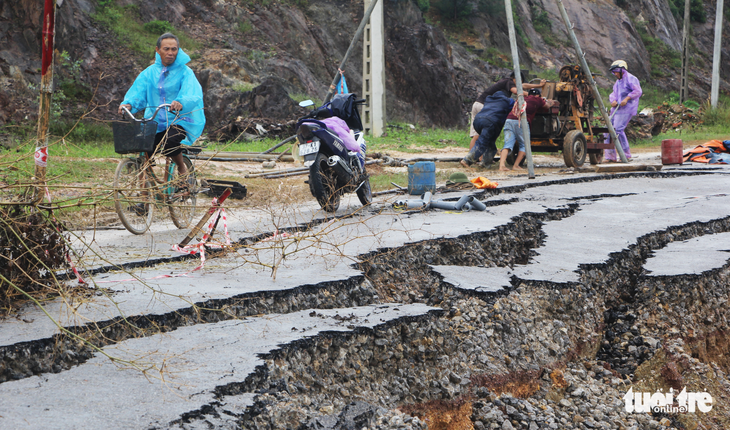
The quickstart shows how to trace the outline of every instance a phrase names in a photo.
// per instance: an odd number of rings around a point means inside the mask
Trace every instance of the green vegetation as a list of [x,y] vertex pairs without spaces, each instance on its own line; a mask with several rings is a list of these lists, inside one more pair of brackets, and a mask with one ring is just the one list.
[[[430,15],[425,17],[428,23],[436,22],[450,30],[470,30],[472,26],[467,19],[472,13],[475,7],[481,12],[493,16],[500,16],[504,17],[504,0],[478,0],[474,1],[468,0],[416,0],[418,6],[421,11]],[[516,30],[524,40],[524,33],[521,28]],[[519,28],[519,21],[515,15],[515,25]]]
[[515,30],[516,36],[519,37],[528,48],[531,47],[530,41],[522,27],[519,17],[516,13],[516,10],[513,6],[513,19]]
[[[462,148],[466,151],[469,147],[470,140],[468,129],[434,129],[396,123],[387,125],[387,131],[384,136],[375,138],[371,136],[367,138],[368,146],[368,152],[388,151],[389,150],[408,153],[415,153],[431,151],[435,149],[450,148]],[[498,138],[498,146],[503,143],[503,137]]]
[[63,96],[74,101],[85,103],[92,99],[92,94],[89,88],[82,82],[81,75],[81,65],[84,61],[80,59],[73,60],[68,52],[64,50],[61,52],[57,61],[59,66],[58,77],[57,76],[58,88],[56,92],[60,90],[63,94]]
[[181,47],[189,54],[199,49],[200,43],[166,21],[155,20],[143,24],[137,5],[119,6],[115,0],[97,0],[96,12],[92,15],[93,19],[112,30],[119,40],[129,47],[132,51],[139,55],[142,61],[147,60],[154,51],[158,37],[163,33],[170,32],[174,34],[179,38]]
[[536,32],[540,34],[544,42],[550,46],[557,47],[561,46],[560,40],[555,37],[552,28],[551,22],[546,11],[534,4],[531,7],[532,21],[533,27]]
[[[672,104],[678,103],[679,99],[678,93],[672,92],[667,93],[666,91],[647,83],[641,83],[643,94],[638,105],[640,110],[646,107],[655,108],[666,101]],[[608,96],[609,90],[604,99],[608,101]]]
[[651,77],[660,77],[671,76],[665,72],[664,69],[670,69],[673,73],[681,69],[681,53],[673,49],[659,39],[651,36],[648,32],[644,23],[637,23],[636,28],[646,49],[650,56]]
[[497,67],[506,68],[511,68],[513,65],[511,59],[511,57],[503,53],[496,48],[490,45],[484,52],[481,57],[481,59],[488,63]]
[[[690,5],[690,21],[701,23],[705,23],[707,19],[706,13],[704,7],[703,0],[691,0]],[[669,0],[669,6],[671,11],[681,28],[684,18],[685,4],[685,0]]]
[[166,33],[174,33],[175,29],[172,24],[167,21],[154,20],[144,24],[143,26],[144,30],[148,32],[148,33],[160,35]]
[[[430,7],[437,10],[445,20],[458,21],[467,17],[468,17],[472,10],[472,3],[468,0],[432,0],[430,3]],[[418,7],[421,7],[420,2]]]
[[[274,146],[282,141],[284,139],[272,138],[265,138],[260,140],[246,141],[213,142],[209,142],[206,146],[206,152],[262,152]],[[279,150],[284,150],[290,147],[290,145],[285,145]]]
[[[108,158],[117,156],[113,150],[113,144],[109,141],[102,143],[85,143],[81,145],[72,144],[68,141],[60,140],[49,141],[49,161],[47,175],[50,184],[59,183],[67,184],[100,180],[104,175],[113,173],[116,166],[116,161],[98,160],[100,158]],[[33,156],[34,141],[29,141],[14,150],[0,150],[0,171],[4,171],[0,177],[0,181],[10,184],[26,182],[33,176],[35,167]]]
[[543,70],[540,70],[534,73],[537,79],[546,79],[544,80],[555,82],[559,80],[559,78],[558,71],[554,69],[547,69]]
[[296,6],[301,8],[306,7],[309,5],[309,0],[281,0],[283,4],[284,3],[292,6]]
[[233,84],[232,89],[238,92],[244,93],[250,91],[257,86],[257,84],[248,82],[240,82],[242,83]]
[[265,52],[255,49],[254,49],[247,52],[246,57],[250,60],[254,62],[260,62],[267,58],[267,54]]
[[[639,140],[631,143],[631,147],[656,147],[660,146],[662,141],[668,139],[682,139],[685,144],[689,144],[706,142],[710,140],[727,140],[730,136],[730,127],[726,125],[717,125],[712,127],[703,126],[688,130],[686,129],[678,131],[670,130],[665,133],[655,136],[647,140]],[[727,111],[724,113],[727,115]]]
[[704,124],[710,127],[718,127],[724,129],[725,136],[727,136],[730,140],[730,96],[726,95],[720,95],[717,108],[712,108],[707,101],[705,105]]
[[239,22],[238,27],[239,32],[243,33],[241,34],[246,34],[252,31],[253,27],[252,23],[248,20],[244,20],[244,21]]
[[375,175],[371,174],[370,181],[371,187],[373,191],[380,191],[394,188],[392,182],[402,187],[407,187],[408,183],[408,177],[407,173],[394,173],[385,172]]
[[[90,144],[103,147],[105,142],[110,145],[113,140],[113,136],[111,128],[108,124],[92,121],[81,121],[77,123],[66,122],[52,123],[50,127],[50,135],[63,137],[68,142],[75,144]],[[112,153],[100,154],[97,156],[107,156]],[[113,151],[113,146],[109,146],[109,149]]]
[[499,15],[504,15],[505,5],[503,0],[480,0],[478,3],[478,9],[482,12],[492,16]]
[[273,0],[239,0],[238,3],[241,7],[250,7],[256,5],[267,6],[273,2]]
[[[641,83],[643,94],[640,100],[639,106],[639,110],[643,109],[647,107],[654,109],[658,106],[666,102],[670,104],[670,105],[679,103],[679,96],[678,92],[672,91],[668,93],[664,90],[647,83]],[[685,101],[684,105],[693,109],[698,109],[700,106],[700,102],[691,99]],[[604,100],[608,100],[609,88],[605,95]]]
[[[250,7],[255,5],[264,6],[268,6],[276,2],[276,0],[238,0],[238,4],[242,7]],[[309,0],[279,0],[282,4],[299,7],[301,8],[309,6]]]

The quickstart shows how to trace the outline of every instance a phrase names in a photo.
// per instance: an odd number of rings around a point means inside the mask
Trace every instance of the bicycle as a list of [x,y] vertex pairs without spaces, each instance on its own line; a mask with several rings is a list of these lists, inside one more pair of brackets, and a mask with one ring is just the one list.
[[146,153],[154,150],[154,138],[157,131],[157,122],[153,120],[161,109],[169,110],[170,104],[163,104],[158,106],[151,118],[137,119],[125,106],[123,109],[129,117],[131,121],[113,123],[115,152],[122,154],[137,153],[137,157],[122,159],[117,167],[114,178],[114,197],[115,209],[124,227],[130,232],[137,235],[144,234],[151,225],[155,206],[166,205],[174,225],[180,229],[188,228],[194,220],[197,197],[199,190],[194,165],[187,155],[200,153],[202,148],[182,146],[184,160],[188,173],[186,178],[179,178],[176,174],[176,164],[167,156],[164,171],[160,173],[155,159],[158,153],[149,158]]

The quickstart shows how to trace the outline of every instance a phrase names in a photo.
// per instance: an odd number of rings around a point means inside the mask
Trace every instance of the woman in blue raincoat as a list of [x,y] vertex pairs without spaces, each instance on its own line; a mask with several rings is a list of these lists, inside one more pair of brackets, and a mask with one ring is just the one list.
[[[612,117],[612,123],[624,153],[629,160],[631,156],[628,140],[625,133],[625,130],[629,122],[638,112],[639,99],[643,93],[637,78],[628,72],[626,62],[622,60],[616,60],[611,66],[609,70],[617,79],[613,87],[613,92],[608,96],[612,107],[611,113]],[[616,149],[605,149],[604,156],[607,161],[617,161]],[[611,142],[609,137],[606,142]]]
[[178,167],[180,176],[187,174],[187,169],[183,160],[181,144],[190,145],[201,135],[205,122],[202,88],[193,71],[186,65],[191,59],[180,47],[178,38],[170,33],[165,33],[158,38],[156,49],[155,63],[148,67],[138,76],[119,107],[120,115],[123,106],[134,113],[145,108],[145,117],[151,116],[159,104],[170,103],[172,111],[180,112],[179,119],[171,112],[160,110],[156,119],[158,125],[157,134],[155,138],[156,147],[164,145],[159,151],[164,155],[171,157]]

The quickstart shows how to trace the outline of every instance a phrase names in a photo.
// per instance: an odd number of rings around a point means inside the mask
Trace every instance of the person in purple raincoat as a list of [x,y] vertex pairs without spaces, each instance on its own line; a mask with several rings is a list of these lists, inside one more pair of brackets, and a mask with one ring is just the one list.
[[[629,122],[638,112],[639,99],[643,93],[641,87],[637,78],[628,72],[626,62],[622,60],[618,60],[613,62],[609,70],[617,79],[613,87],[613,92],[609,95],[609,99],[611,106],[612,123],[624,153],[629,160],[631,156],[628,140],[625,133],[625,130]],[[605,149],[604,154],[605,160],[611,162],[617,161],[617,154],[615,149]],[[605,141],[610,142],[610,137]]]

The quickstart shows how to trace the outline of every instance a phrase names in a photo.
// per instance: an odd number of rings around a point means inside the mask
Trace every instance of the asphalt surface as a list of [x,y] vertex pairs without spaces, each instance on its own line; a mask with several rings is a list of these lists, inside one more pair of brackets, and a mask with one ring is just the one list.
[[[66,327],[87,325],[121,316],[164,314],[210,299],[222,299],[256,291],[279,290],[349,279],[362,275],[353,265],[363,253],[404,244],[491,230],[510,223],[515,217],[578,205],[575,214],[542,226],[547,238],[529,264],[506,268],[433,266],[449,283],[462,288],[496,291],[509,285],[511,277],[558,282],[576,282],[579,265],[602,262],[636,242],[639,237],[676,226],[727,218],[730,211],[730,167],[722,166],[708,171],[705,165],[667,166],[658,173],[599,175],[588,173],[546,176],[531,180],[523,176],[500,182],[500,187],[510,191],[482,199],[496,204],[483,211],[460,212],[437,210],[404,213],[393,209],[391,202],[403,196],[378,197],[372,207],[362,209],[354,196],[343,202],[337,218],[327,221],[312,200],[296,208],[272,211],[232,210],[227,213],[228,229],[233,243],[252,238],[269,238],[208,259],[202,269],[198,257],[182,259],[170,248],[188,233],[163,222],[141,237],[121,230],[76,232],[77,265],[84,271],[105,270],[85,278],[103,289],[103,293],[61,298],[44,303],[46,312],[31,306],[0,324],[0,346],[46,339],[59,332],[57,324]],[[215,387],[234,381],[243,381],[261,362],[259,355],[294,341],[328,331],[347,331],[433,310],[425,305],[391,304],[311,311],[261,316],[178,328],[171,332],[123,341],[103,349],[111,357],[128,361],[116,363],[100,353],[86,363],[55,374],[48,373],[0,384],[0,428],[70,428],[76,429],[165,427],[183,414],[212,402]],[[725,265],[730,257],[729,232],[669,244],[646,262],[645,269],[654,276],[701,272]],[[223,399],[233,407],[242,408],[251,403],[253,392]],[[304,231],[285,236],[275,234],[283,227],[298,227]],[[110,270],[130,262],[138,267],[122,270]],[[450,193],[437,198],[458,198],[461,193]],[[345,325],[338,315],[354,315]],[[149,369],[145,374],[134,366]]]

